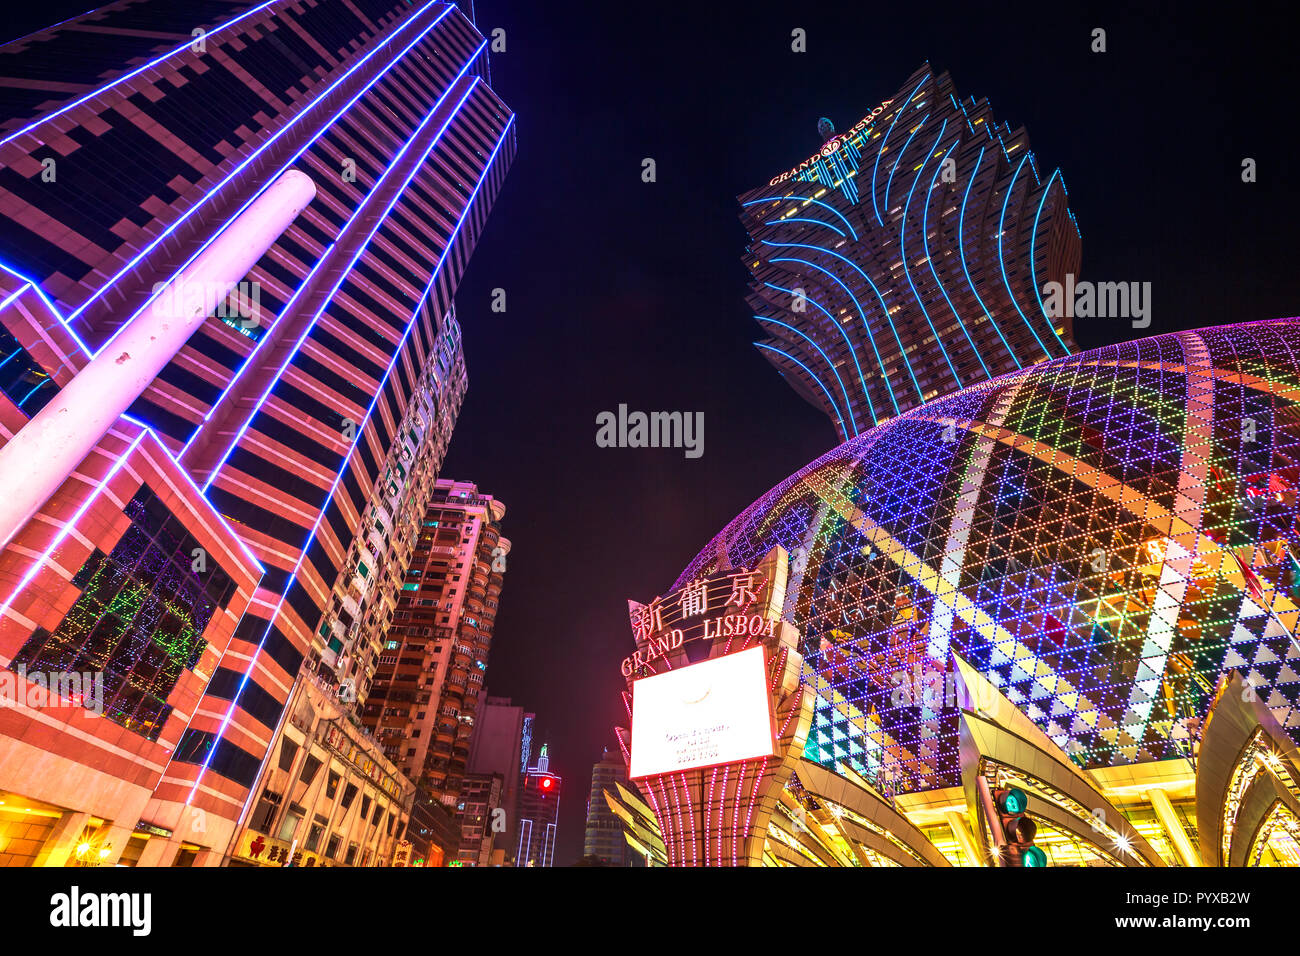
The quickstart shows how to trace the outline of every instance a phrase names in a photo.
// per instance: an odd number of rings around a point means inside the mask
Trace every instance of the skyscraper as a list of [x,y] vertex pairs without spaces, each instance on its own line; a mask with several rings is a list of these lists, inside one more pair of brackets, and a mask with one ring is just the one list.
[[607,793],[617,798],[617,785],[631,787],[627,775],[627,766],[620,752],[615,749],[606,749],[601,760],[593,766],[590,794],[588,798],[584,844],[584,857],[594,857],[609,865],[620,866],[644,865],[644,860],[633,854],[624,836],[623,823],[611,807]]
[[[842,134],[831,133],[814,155],[738,198],[750,240],[744,261],[752,276],[748,301],[766,337],[754,344],[802,397],[828,414],[843,441],[938,396],[1074,350],[1069,318],[1052,319],[1043,304],[1042,286],[1078,272],[1081,241],[1059,170],[1046,174],[1031,153],[1025,128],[996,123],[986,99],[959,99],[947,73],[935,75],[926,63],[896,93]],[[818,128],[826,134],[834,129],[824,118]]]
[[441,479],[436,482],[386,639],[363,718],[393,759],[409,777],[447,807],[455,807],[466,771],[510,541],[499,534],[505,506],[470,483]]
[[[121,0],[0,47],[0,274],[1,420],[9,446],[28,451],[21,474],[33,490],[5,496],[5,551],[0,557],[0,652],[32,671],[103,671],[106,720],[88,721],[84,731],[42,717],[44,706],[0,715],[0,788],[25,796],[57,820],[37,858],[54,860],[95,821],[112,860],[129,840],[141,862],[213,861],[233,833],[305,657],[323,673],[365,683],[366,647],[378,610],[353,633],[343,610],[351,575],[393,543],[388,478],[404,466],[400,445],[432,461],[429,442],[458,401],[457,371],[439,359],[457,346],[451,298],[515,152],[513,116],[486,83],[486,41],[456,6],[438,2],[283,0],[234,3]],[[50,434],[35,417],[64,406],[85,460],[67,464],[34,452]],[[186,332],[144,373],[133,344],[182,316]],[[82,775],[27,772],[33,753],[54,753]],[[19,469],[0,451],[0,484],[18,484]],[[90,379],[111,384],[88,411],[84,398]],[[256,249],[245,264],[234,247]]]
[[549,867],[554,865],[554,858],[562,780],[559,776],[549,771],[548,745],[543,743],[536,766],[526,772],[520,803],[515,864],[519,867]]

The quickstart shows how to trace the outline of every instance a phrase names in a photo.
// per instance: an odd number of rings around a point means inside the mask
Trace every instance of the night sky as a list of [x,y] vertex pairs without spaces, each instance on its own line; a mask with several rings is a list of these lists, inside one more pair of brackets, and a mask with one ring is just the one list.
[[[1152,282],[1152,326],[1140,333],[1123,320],[1079,320],[1074,335],[1082,348],[1184,328],[1300,314],[1291,225],[1299,220],[1289,25],[1242,3],[1206,16],[1174,3],[1141,15],[1122,9],[972,4],[635,4],[479,0],[479,28],[505,28],[508,48],[492,60],[493,85],[517,115],[519,152],[457,296],[471,384],[443,474],[473,482],[508,505],[502,530],[513,541],[487,676],[487,689],[537,713],[537,740],[551,743],[551,769],[565,777],[557,865],[579,858],[591,767],[625,718],[619,662],[633,648],[625,602],[661,594],[699,549],[753,499],[834,444],[830,421],[800,400],[750,344],[759,332],[745,304],[744,236],[735,199],[818,149],[818,116],[845,130],[894,92],[923,61],[951,73],[959,96],[989,96],[996,119],[1026,126],[1041,171],[1061,167],[1083,238],[1082,279]],[[624,403],[636,410],[704,412],[704,457],[688,461],[680,449],[601,449],[595,445],[596,415]],[[94,5],[52,1],[7,12],[6,35],[19,35]],[[1089,52],[1093,27],[1106,28],[1108,53]],[[1241,160],[1257,159],[1259,182],[1241,183]],[[791,52],[791,30],[807,30],[807,53]],[[656,159],[658,182],[642,183],[641,162]],[[495,288],[506,290],[507,312],[490,311]]]
[[[814,153],[820,115],[845,130],[895,91],[924,60],[952,74],[959,96],[989,96],[997,120],[1025,125],[1042,170],[1061,167],[1083,238],[1082,279],[1152,282],[1152,326],[1140,332],[1124,320],[1078,320],[1075,337],[1082,348],[1190,327],[1300,314],[1300,295],[1288,226],[1300,220],[1294,150],[1293,52],[1281,26],[1241,5],[1204,19],[1168,4],[1163,14],[1079,13],[1053,3],[990,13],[987,4],[657,4],[636,13],[611,3],[512,3],[479,0],[479,27],[506,29],[507,50],[492,60],[493,85],[517,114],[519,152],[457,297],[471,384],[443,473],[475,482],[508,505],[502,529],[513,542],[487,677],[488,690],[532,709],[564,786],[557,864],[579,858],[592,763],[622,723],[620,660],[633,648],[625,601],[662,594],[689,561],[737,512],[836,441],[829,420],[799,399],[750,344],[759,333],[745,304],[744,243],[735,197]],[[704,411],[704,456],[688,461],[678,449],[598,449],[595,416],[621,403],[632,409]],[[1090,53],[1091,30],[1106,28],[1108,53]],[[1241,183],[1241,160],[1257,159],[1259,182]],[[807,30],[808,53],[791,53],[791,30]],[[641,182],[641,161],[656,159],[658,182]],[[507,312],[490,311],[492,289],[506,290]]]

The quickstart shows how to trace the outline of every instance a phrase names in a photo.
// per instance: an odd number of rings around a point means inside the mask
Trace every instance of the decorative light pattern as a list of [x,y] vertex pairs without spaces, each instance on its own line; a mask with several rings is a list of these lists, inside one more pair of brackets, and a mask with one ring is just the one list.
[[1188,757],[1221,673],[1239,670],[1285,728],[1300,727],[1300,657],[1294,632],[1300,615],[1300,319],[1286,319],[1154,337],[1045,362],[921,406],[838,447],[763,496],[727,527],[681,574],[674,589],[715,571],[721,555],[733,566],[751,566],[778,544],[794,555],[783,616],[801,630],[804,681],[818,696],[805,755],[833,769],[844,762],[886,794],[958,785],[956,699],[903,692],[922,680],[949,683],[950,649],[977,668],[1084,768]]
[[194,571],[194,556],[200,545],[145,485],[123,509],[133,522],[107,556],[97,549],[73,577],[72,584],[83,592],[52,633],[38,627],[16,655],[12,667],[24,663],[29,672],[104,672],[104,717],[156,741],[171,710],[166,701],[185,669],[193,669],[207,645],[203,635],[216,609],[224,607],[237,588],[232,578],[205,552],[202,571]]

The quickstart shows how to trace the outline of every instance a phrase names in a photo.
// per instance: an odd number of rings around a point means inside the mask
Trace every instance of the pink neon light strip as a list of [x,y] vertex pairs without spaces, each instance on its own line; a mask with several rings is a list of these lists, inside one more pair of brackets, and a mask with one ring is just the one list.
[[27,571],[14,589],[0,606],[0,617],[4,616],[10,609],[14,600],[20,595],[35,576],[48,562],[53,551],[65,540],[72,530],[130,457],[146,434],[142,432],[130,444],[126,451],[120,455],[105,476],[77,510],[69,521],[65,523],[41,556]]
[[732,866],[738,865],[738,838],[739,816],[742,799],[742,790],[748,763],[742,762],[738,779],[736,785],[735,798],[733,802],[732,843],[731,862]]
[[685,796],[691,833],[691,866],[697,866],[697,837],[695,829],[695,813],[691,799],[689,779],[683,774],[682,783]]
[[729,775],[729,765],[724,765],[723,770],[723,777],[718,807],[718,840],[717,861],[720,866],[723,859],[723,838],[722,825],[724,818],[727,787],[727,783]]

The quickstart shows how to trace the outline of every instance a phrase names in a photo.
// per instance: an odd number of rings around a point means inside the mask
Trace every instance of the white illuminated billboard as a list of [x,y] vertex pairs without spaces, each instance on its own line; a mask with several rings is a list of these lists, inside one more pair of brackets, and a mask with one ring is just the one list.
[[771,713],[762,646],[753,648],[634,681],[630,777],[637,778],[772,755],[774,751]]

